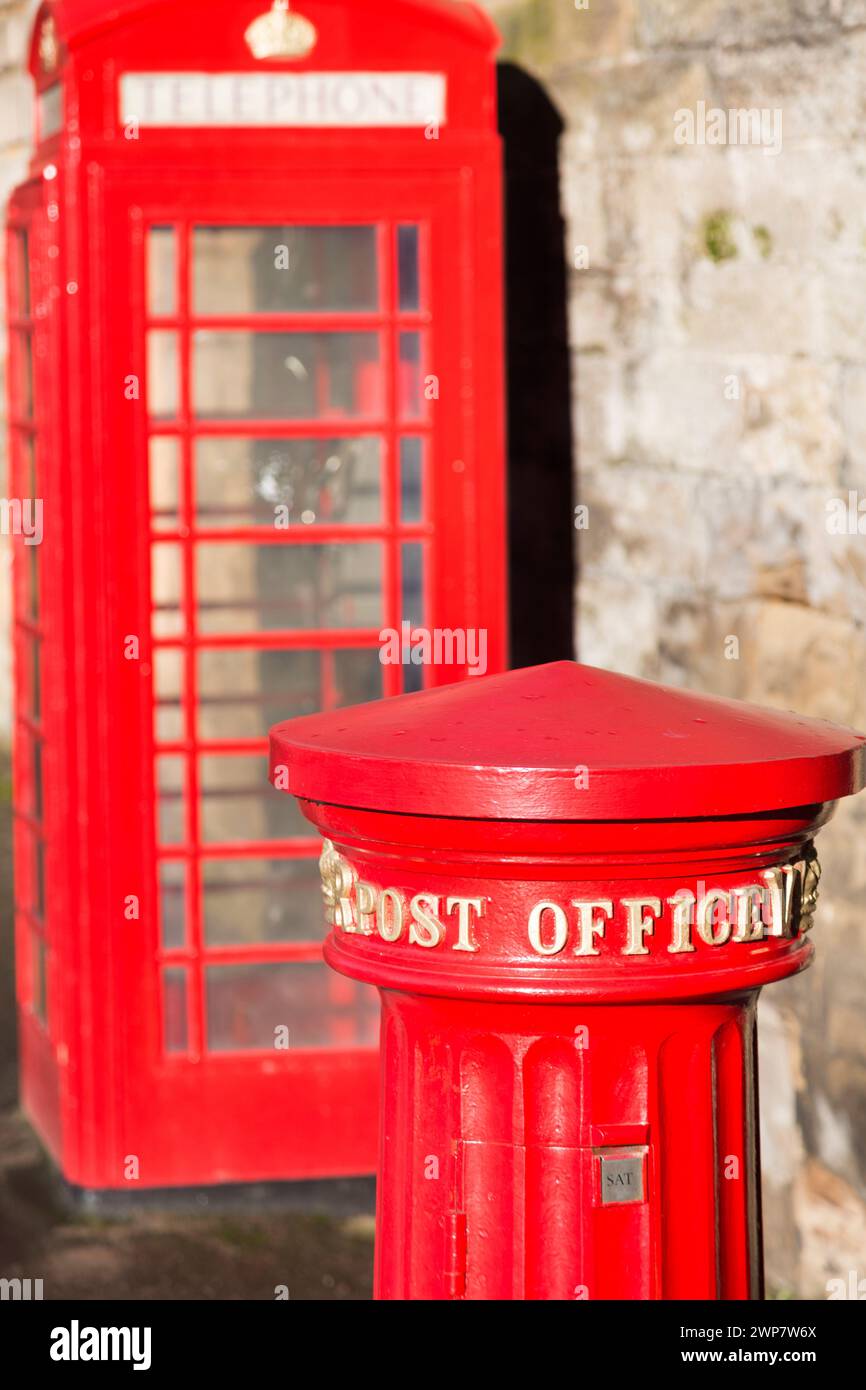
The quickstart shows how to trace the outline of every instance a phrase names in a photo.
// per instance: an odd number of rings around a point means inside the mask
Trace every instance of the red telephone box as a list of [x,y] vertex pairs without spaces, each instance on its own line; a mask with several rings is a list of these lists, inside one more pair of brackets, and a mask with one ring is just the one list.
[[504,665],[501,242],[492,24],[473,5],[443,0],[298,0],[194,0],[101,4],[94,0],[58,0],[38,11],[30,63],[37,90],[37,155],[10,208],[12,494],[44,502],[44,543],[15,546],[17,936],[24,1105],[70,1181],[93,1189],[368,1173],[376,1166],[376,991],[339,978],[323,966],[317,866],[320,843],[289,800],[267,785],[267,729],[277,719],[459,679],[471,672],[458,643],[442,665],[382,664],[382,630],[484,631],[488,671]]

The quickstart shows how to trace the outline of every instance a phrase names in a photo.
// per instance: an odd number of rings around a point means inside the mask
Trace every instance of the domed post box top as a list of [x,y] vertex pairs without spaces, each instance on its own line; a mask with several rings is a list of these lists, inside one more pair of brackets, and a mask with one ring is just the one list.
[[754,988],[803,968],[812,953],[806,934],[812,923],[819,871],[812,840],[838,799],[864,786],[864,735],[817,720],[656,685],[565,661],[285,722],[271,732],[271,781],[294,796],[327,840],[322,864],[326,911],[334,929],[325,953],[334,965],[357,978],[411,990],[520,998],[691,998]]
[[566,661],[438,688],[431,691],[287,721],[271,731],[272,763],[287,765],[291,793],[313,800],[406,814],[523,820],[651,819],[740,814],[837,799],[864,786],[864,736],[824,721],[667,687]]

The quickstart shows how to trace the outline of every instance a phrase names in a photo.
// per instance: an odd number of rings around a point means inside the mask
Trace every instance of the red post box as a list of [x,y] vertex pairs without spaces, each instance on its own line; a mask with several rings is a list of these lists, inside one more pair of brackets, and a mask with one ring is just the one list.
[[863,736],[822,722],[666,688],[565,662],[278,725],[271,733],[271,765],[327,840],[321,868],[330,930],[325,957],[338,971],[381,990],[381,1132],[376,1283],[379,1297],[449,1299],[760,1298],[762,1289],[757,1118],[755,1015],[758,990],[807,966],[819,871],[812,840],[838,799],[863,786]]
[[[487,669],[505,665],[500,163],[495,104],[495,28],[478,7],[451,0],[48,0],[35,16],[30,65],[37,93],[35,157],[9,211],[11,489],[44,505],[44,543],[15,543],[17,944],[23,1104],[71,1182],[92,1189],[315,1177],[370,1172],[375,1164],[376,996],[324,968],[316,863],[321,845],[294,806],[267,786],[267,732],[274,719],[460,679],[473,667],[459,642],[436,667],[380,658],[382,629],[484,633]],[[273,1115],[290,1116],[291,1145]]]

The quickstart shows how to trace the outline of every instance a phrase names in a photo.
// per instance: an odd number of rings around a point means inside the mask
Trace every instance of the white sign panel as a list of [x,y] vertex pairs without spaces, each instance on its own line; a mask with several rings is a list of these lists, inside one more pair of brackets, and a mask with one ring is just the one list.
[[153,127],[388,127],[417,128],[446,123],[446,78],[443,74],[419,72],[365,72],[284,74],[264,73],[162,73],[123,73],[120,83],[121,122]]

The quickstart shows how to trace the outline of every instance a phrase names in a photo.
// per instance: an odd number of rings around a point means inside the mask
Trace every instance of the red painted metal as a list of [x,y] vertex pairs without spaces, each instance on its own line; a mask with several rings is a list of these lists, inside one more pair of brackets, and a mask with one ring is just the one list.
[[693,695],[565,662],[363,707],[288,721],[271,731],[271,770],[331,844],[321,862],[331,930],[325,957],[342,974],[379,985],[382,999],[382,1112],[376,1281],[378,1297],[447,1299],[754,1298],[762,1296],[754,1018],[758,990],[807,966],[818,873],[812,842],[838,799],[864,785],[864,736],[817,721]]
[[[106,6],[93,0],[57,0],[37,13],[30,64],[39,97],[38,143],[27,181],[14,193],[9,210],[12,492],[45,499],[45,544],[15,547],[17,728],[15,776],[17,924],[23,1103],[71,1182],[96,1188],[315,1177],[373,1171],[377,1064],[367,992],[323,970],[318,912],[294,929],[244,940],[245,910],[216,934],[208,911],[221,884],[299,873],[280,894],[309,893],[320,841],[300,820],[286,831],[268,823],[287,807],[265,784],[269,694],[249,691],[244,723],[230,728],[205,682],[205,661],[253,662],[263,684],[268,659],[310,653],[319,672],[305,708],[332,708],[346,698],[345,653],[369,659],[386,696],[400,693],[413,669],[377,663],[380,627],[398,628],[406,615],[402,581],[411,543],[423,552],[422,619],[429,628],[485,629],[489,670],[503,669],[505,654],[500,158],[495,122],[494,27],[474,5],[443,0],[299,0],[292,8],[315,23],[319,42],[306,58],[256,60],[243,35],[270,0],[159,0]],[[122,125],[119,84],[130,73],[259,74],[441,73],[447,85],[447,114],[438,129]],[[376,294],[359,308],[204,305],[196,296],[197,228],[322,229],[373,228]],[[247,441],[251,459],[267,442],[328,441],[378,442],[380,505],[359,517],[335,515],[322,487],[317,524],[275,529],[202,485],[201,445]],[[315,405],[274,420],[275,405],[203,409],[195,355],[204,339],[249,333],[272,355],[275,334],[321,336],[308,372]],[[273,579],[271,598],[210,592],[233,547],[258,546],[247,566],[260,577],[279,556],[321,555],[312,545],[355,546],[353,565],[380,547],[381,602],[368,621],[353,621],[364,574],[346,567],[356,593],[307,625],[295,615],[291,583]],[[421,509],[401,511],[400,443],[408,438],[423,452]],[[176,345],[175,401],[158,409],[148,344],[163,352]],[[400,296],[398,240],[401,227],[417,228],[418,295]],[[176,457],[177,498],[167,503],[148,487],[148,449]],[[262,991],[279,970],[274,1017],[289,1028],[290,1047],[278,1051],[261,1035]],[[230,835],[220,778],[272,803],[266,815],[233,811]],[[328,347],[345,334],[365,335],[354,370],[332,365]],[[149,258],[165,228],[175,267],[160,281]],[[462,679],[466,665],[425,667],[426,686]],[[407,401],[421,374],[438,377],[438,398]],[[160,776],[172,830],[157,833]],[[155,576],[175,565],[178,583],[166,599]],[[168,696],[159,686],[164,670],[179,672]],[[34,408],[24,370],[32,358]]]
[[[364,786],[370,804],[379,810],[434,815],[446,804],[452,816],[525,820],[645,817],[651,805],[656,817],[739,813],[801,804],[805,777],[812,801],[829,801],[851,792],[858,767],[852,764],[849,732],[827,722],[665,687],[564,661],[557,667],[537,667],[488,679],[484,699],[496,703],[496,721],[478,717],[478,694],[472,684],[441,689],[431,700],[402,702],[398,714],[378,701],[331,720],[292,721],[292,747],[305,747],[304,760],[291,764],[293,794],[335,802],[342,800],[347,778]],[[561,679],[553,684],[550,669],[560,669]],[[579,774],[584,765],[588,773],[585,787]],[[394,760],[399,759],[399,778],[394,776]]]

